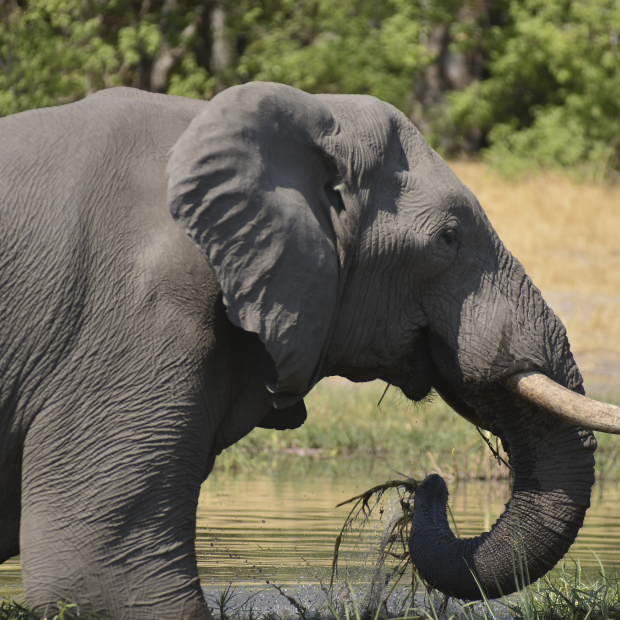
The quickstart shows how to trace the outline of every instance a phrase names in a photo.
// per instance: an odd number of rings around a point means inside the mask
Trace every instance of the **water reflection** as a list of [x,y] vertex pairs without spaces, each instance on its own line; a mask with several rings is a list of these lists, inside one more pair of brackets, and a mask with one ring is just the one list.
[[[350,508],[346,506],[336,509],[336,504],[362,492],[380,480],[359,480],[306,476],[295,480],[278,477],[246,476],[212,476],[203,487],[199,503],[197,527],[197,556],[203,587],[233,582],[256,586],[269,580],[284,586],[321,579],[329,581],[334,541]],[[607,570],[620,566],[620,483],[596,484],[584,526],[568,557],[579,557],[582,567],[594,574],[599,569],[596,554]],[[508,483],[470,482],[450,485],[450,504],[461,537],[469,537],[489,529],[501,513],[509,497]],[[19,594],[21,573],[17,557],[0,566],[0,593]]]
[[[297,481],[268,477],[232,479],[221,477],[210,479],[203,489],[199,511],[197,546],[199,555],[199,568],[204,584],[233,582],[254,583],[272,580],[282,584],[294,584],[318,576],[329,582],[334,542],[350,507],[335,508],[336,504],[363,491],[377,481],[354,482],[350,480],[305,478]],[[569,563],[578,557],[582,567],[594,577],[599,569],[597,555],[607,571],[620,566],[620,483],[595,484],[590,507],[584,526],[566,559]],[[450,504],[460,537],[471,537],[489,529],[501,514],[509,497],[508,482],[469,482],[450,485]]]
[[211,477],[204,486],[199,503],[197,530],[197,550],[199,570],[203,584],[233,582],[247,584],[264,583],[268,580],[284,585],[307,580],[317,581],[315,577],[325,578],[331,563],[334,541],[350,508],[335,508],[336,504],[366,490],[352,480],[305,478],[298,480],[288,480],[264,476],[253,478]]

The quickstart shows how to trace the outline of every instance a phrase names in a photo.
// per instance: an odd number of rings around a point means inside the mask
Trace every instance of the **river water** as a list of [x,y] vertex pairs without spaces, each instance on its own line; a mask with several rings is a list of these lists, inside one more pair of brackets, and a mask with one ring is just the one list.
[[[234,583],[257,587],[268,582],[278,584],[283,587],[303,583],[329,582],[335,538],[352,506],[334,507],[339,503],[385,480],[356,478],[318,477],[310,474],[291,478],[280,476],[241,475],[236,476],[212,475],[202,489],[198,511],[197,534],[197,557],[203,587],[212,590]],[[578,558],[582,567],[594,577],[599,568],[599,560],[608,572],[620,564],[620,482],[608,482],[594,486],[592,502],[583,527],[567,558],[569,564]],[[468,482],[450,485],[450,506],[461,537],[473,536],[490,527],[502,511],[509,495],[507,482]],[[18,557],[0,566],[0,595],[21,596],[21,572]]]

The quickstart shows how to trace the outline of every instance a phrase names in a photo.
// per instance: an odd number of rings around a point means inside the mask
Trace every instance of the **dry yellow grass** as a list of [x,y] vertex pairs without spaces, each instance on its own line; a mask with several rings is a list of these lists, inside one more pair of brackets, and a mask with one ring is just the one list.
[[516,182],[508,181],[491,172],[483,163],[457,162],[451,164],[457,175],[477,196],[491,221],[509,250],[522,262],[528,273],[542,291],[620,294],[620,188],[593,184],[575,184],[564,177],[550,173]]
[[506,180],[478,162],[452,162],[451,166],[458,176],[477,196],[493,225],[509,250],[519,259],[550,305],[566,324],[572,346],[587,383],[602,384],[617,385],[620,392],[620,187],[589,183],[575,184],[565,177],[552,173],[545,173],[516,182]]

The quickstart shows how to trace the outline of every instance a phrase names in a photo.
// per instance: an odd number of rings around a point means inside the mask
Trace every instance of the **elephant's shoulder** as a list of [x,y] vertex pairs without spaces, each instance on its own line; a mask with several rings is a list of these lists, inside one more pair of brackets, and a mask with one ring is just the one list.
[[137,146],[137,152],[143,154],[151,148],[167,158],[167,153],[195,116],[205,109],[206,102],[189,98],[153,93],[125,87],[118,87],[99,91],[74,104],[74,113],[86,119],[90,136],[95,133],[106,136],[106,140],[98,139],[97,144],[113,143],[115,149],[131,149]]
[[193,115],[195,115],[202,111],[207,104],[205,101],[191,98],[150,92],[128,87],[115,87],[98,91],[88,96],[84,101],[90,103],[94,102],[115,100],[126,101],[141,102],[146,105],[158,106],[162,106],[186,111]]

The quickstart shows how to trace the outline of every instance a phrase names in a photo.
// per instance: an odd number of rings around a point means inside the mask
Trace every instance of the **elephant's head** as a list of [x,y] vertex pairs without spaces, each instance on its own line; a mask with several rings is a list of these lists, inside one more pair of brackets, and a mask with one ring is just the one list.
[[278,378],[265,386],[273,406],[284,409],[299,401],[322,376],[338,374],[359,382],[379,378],[401,388],[408,399],[421,400],[434,387],[461,415],[501,437],[514,473],[512,499],[491,531],[471,540],[455,540],[444,516],[447,494],[443,481],[432,478],[418,490],[410,548],[417,569],[434,586],[459,598],[480,598],[476,577],[490,597],[513,591],[521,562],[531,581],[548,571],[567,552],[583,522],[593,484],[595,439],[590,431],[566,424],[505,388],[506,380],[532,370],[575,392],[583,392],[582,379],[571,354],[565,330],[520,265],[504,247],[474,196],[401,113],[386,103],[367,96],[310,95],[283,85],[253,83],[223,91],[190,125],[174,147],[168,167],[170,209],[177,222],[203,252],[213,268],[231,323],[258,335],[274,362]]

